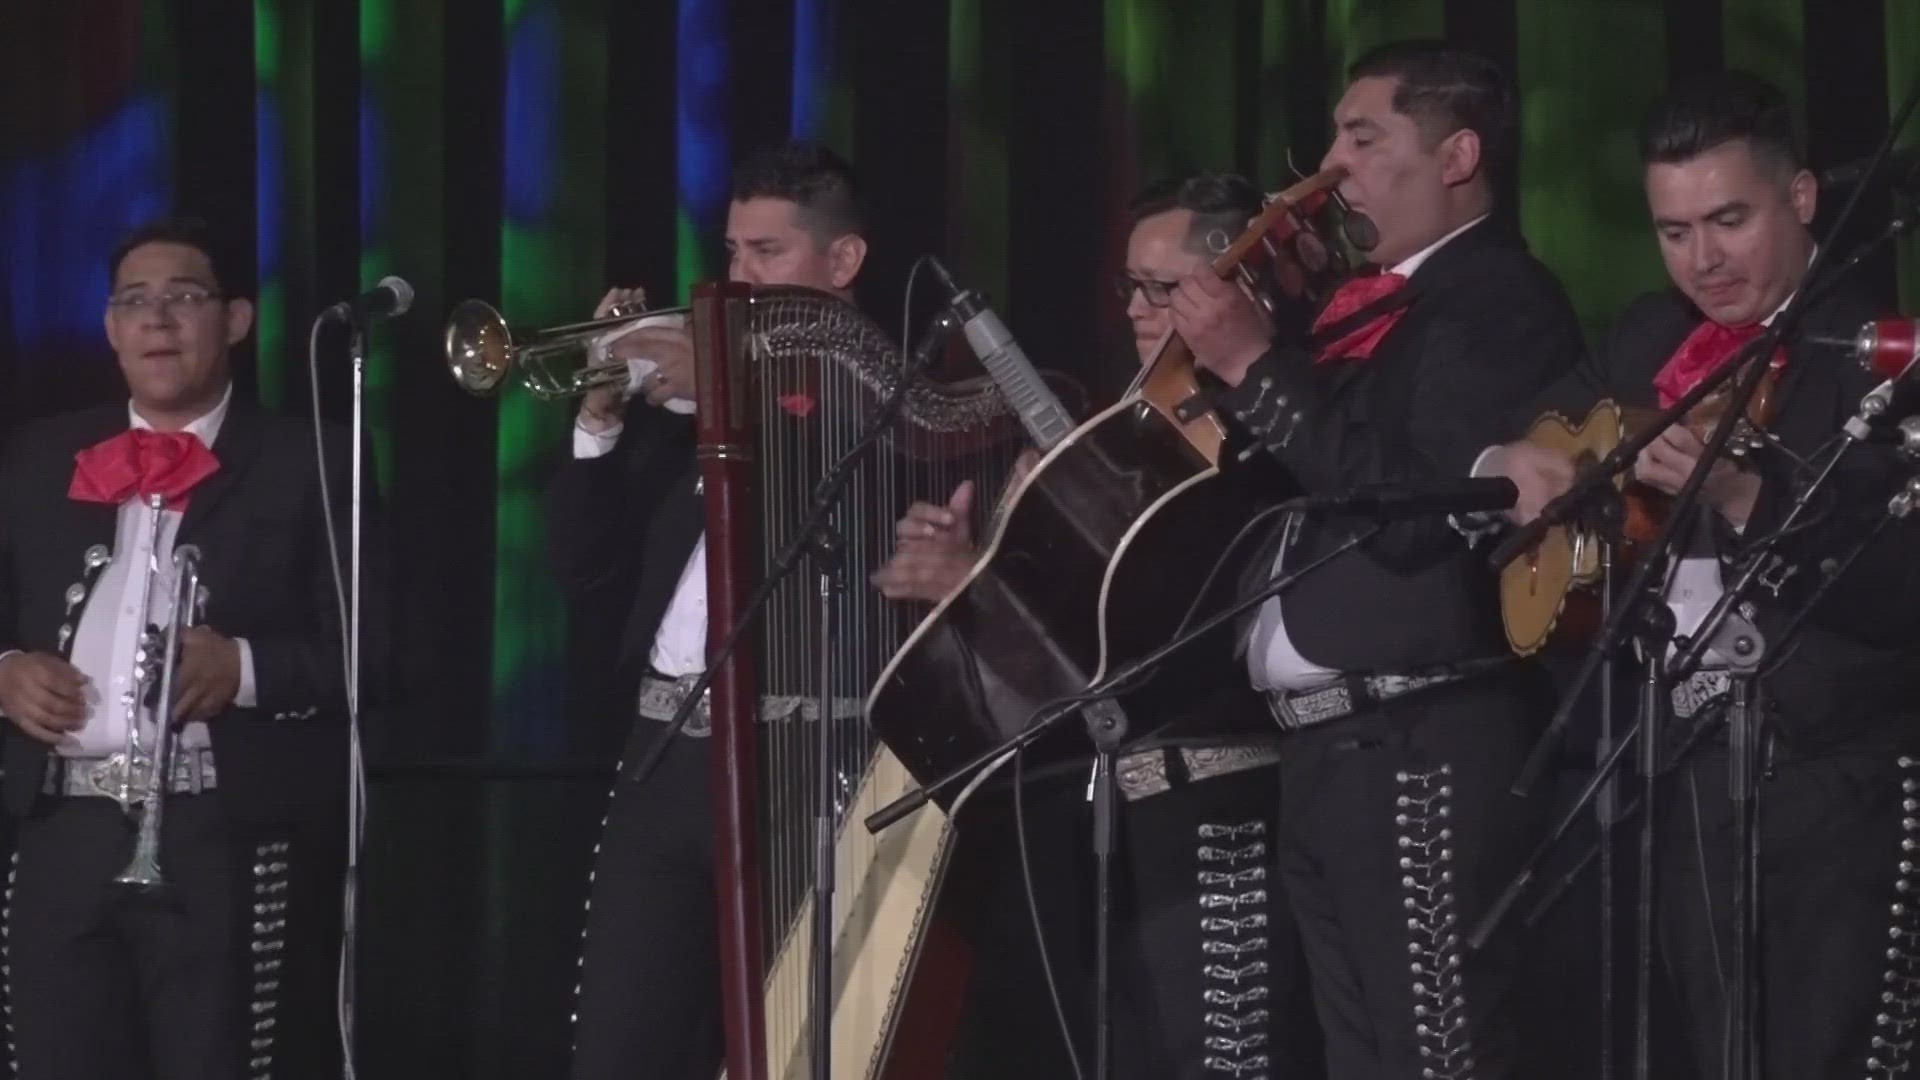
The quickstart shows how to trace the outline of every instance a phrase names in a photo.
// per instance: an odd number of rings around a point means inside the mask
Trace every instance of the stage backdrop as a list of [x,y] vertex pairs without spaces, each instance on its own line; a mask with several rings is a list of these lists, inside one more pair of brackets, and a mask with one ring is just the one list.
[[[391,272],[415,285],[414,311],[376,332],[367,385],[381,487],[395,522],[398,699],[371,723],[377,778],[363,1023],[370,1075],[553,1076],[563,1058],[580,899],[615,731],[599,719],[612,630],[608,612],[565,612],[544,565],[540,487],[567,444],[570,409],[511,392],[497,402],[467,398],[444,374],[439,343],[445,312],[461,297],[484,297],[525,328],[584,318],[609,285],[641,285],[660,304],[725,271],[719,242],[729,166],[745,149],[791,135],[821,137],[858,162],[876,223],[868,307],[895,326],[903,270],[918,253],[941,252],[965,282],[988,289],[1034,358],[1107,390],[1126,343],[1108,283],[1123,243],[1125,199],[1143,183],[1190,168],[1236,168],[1273,190],[1319,161],[1343,68],[1367,46],[1407,35],[1445,35],[1504,61],[1524,92],[1524,150],[1515,189],[1521,225],[1596,330],[1634,293],[1661,280],[1632,150],[1636,116],[1673,76],[1731,65],[1760,71],[1785,85],[1806,120],[1817,165],[1866,155],[1920,64],[1920,5],[1900,0],[572,0],[10,0],[0,47],[0,424],[120,394],[100,328],[107,250],[128,226],[177,207],[214,216],[249,241],[262,315],[240,379],[271,409],[303,410],[309,390],[304,346],[313,312]],[[344,413],[343,343],[325,338],[321,383],[326,412]],[[1875,268],[1890,297],[1900,279],[1891,257]]]

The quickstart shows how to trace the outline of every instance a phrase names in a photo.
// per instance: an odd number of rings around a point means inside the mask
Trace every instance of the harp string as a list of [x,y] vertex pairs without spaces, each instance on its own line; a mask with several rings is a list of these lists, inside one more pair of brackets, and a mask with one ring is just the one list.
[[[819,569],[810,559],[775,590],[759,635],[760,745],[757,797],[763,881],[762,940],[769,967],[764,1006],[770,1077],[799,1076],[809,1055],[810,962],[778,963],[784,954],[806,961],[813,932],[806,914],[813,884],[813,805],[821,724],[829,743],[836,822],[836,926],[849,928],[837,941],[836,971],[863,945],[853,931],[865,925],[861,879],[886,839],[849,825],[853,801],[880,749],[860,715],[866,691],[927,608],[887,601],[868,580],[893,552],[895,523],[915,499],[943,505],[962,478],[975,481],[972,534],[978,539],[1021,445],[1017,420],[990,382],[978,378],[961,383],[913,387],[898,424],[854,475],[831,520],[843,541],[831,642],[819,639]],[[750,411],[758,429],[758,542],[762,563],[789,542],[809,513],[817,482],[861,437],[877,406],[900,378],[901,362],[885,335],[853,307],[810,293],[756,292],[749,311]],[[830,715],[817,715],[818,672],[822,648],[830,649]]]

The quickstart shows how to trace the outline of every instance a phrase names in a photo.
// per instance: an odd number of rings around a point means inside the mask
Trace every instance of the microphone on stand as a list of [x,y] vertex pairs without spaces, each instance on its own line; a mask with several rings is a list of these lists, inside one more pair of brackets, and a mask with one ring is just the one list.
[[1866,370],[1884,379],[1897,381],[1912,374],[1910,367],[1920,354],[1920,320],[1910,317],[1895,317],[1868,321],[1852,338],[1840,338],[1827,335],[1805,335],[1805,339],[1815,344],[1845,350]]
[[1872,423],[1891,407],[1897,387],[1920,374],[1920,321],[1908,316],[1868,321],[1851,340],[1809,334],[1806,339],[1817,344],[1845,349],[1868,372],[1882,379],[1882,383],[1862,399],[1857,414],[1842,426],[1846,436],[1856,442],[1868,440],[1872,435]]
[[325,310],[320,316],[362,325],[375,319],[397,317],[409,310],[414,296],[414,290],[408,282],[398,276],[388,275],[372,288],[349,300],[342,301]]
[[994,361],[1003,356],[1015,358],[1020,363],[1031,366],[1024,353],[1002,320],[986,305],[985,298],[973,291],[961,289],[938,259],[928,256],[929,267],[950,296],[949,308],[961,322],[968,343],[980,360],[991,369]]
[[1073,430],[1073,422],[1037,375],[1037,370],[1002,319],[987,305],[986,298],[976,291],[960,288],[937,258],[929,256],[926,262],[950,297],[945,311],[960,322],[968,344],[981,363],[1010,398],[1037,445],[1047,448],[1057,444]]

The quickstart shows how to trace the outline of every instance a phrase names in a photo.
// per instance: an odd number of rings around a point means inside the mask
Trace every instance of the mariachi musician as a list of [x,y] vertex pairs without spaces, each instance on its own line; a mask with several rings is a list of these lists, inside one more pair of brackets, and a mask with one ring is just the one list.
[[[238,271],[201,222],[177,219],[138,229],[112,253],[105,324],[132,401],[52,418],[20,429],[0,466],[0,713],[5,713],[3,798],[17,835],[0,956],[18,1076],[49,1080],[141,1075],[223,1078],[337,1076],[340,1065],[333,994],[349,767],[341,636],[311,424],[266,417],[234,397],[228,354],[250,331],[253,309]],[[120,882],[137,843],[135,821],[159,812],[159,826],[158,887]],[[334,517],[344,549],[349,483],[346,436],[335,430],[326,445]],[[205,610],[176,620],[175,578],[197,548]],[[169,769],[142,766],[157,747],[160,722],[173,723]],[[169,635],[179,660],[164,694],[157,671]],[[377,643],[379,587],[369,583],[368,639]],[[368,577],[378,583],[379,544],[369,544]],[[172,717],[153,715],[170,698]]]
[[[1141,719],[1141,735],[1121,750],[1116,769],[1122,798],[1119,918],[1114,929],[1115,1076],[1196,1079],[1244,1070],[1274,1077],[1319,1077],[1323,1071],[1297,932],[1273,874],[1278,749],[1264,708],[1230,667],[1223,665],[1217,685],[1187,695],[1181,714]],[[1133,200],[1124,271],[1115,281],[1127,313],[1138,363],[1151,363],[1170,331],[1169,308],[1173,284],[1208,265],[1210,237],[1236,238],[1263,206],[1258,188],[1237,175],[1199,174],[1154,185]],[[963,583],[978,554],[969,529],[973,485],[967,481],[941,506],[917,502],[897,524],[897,550],[873,583],[892,599],[938,602]],[[1029,796],[1068,808],[1067,819],[1032,824],[1035,868],[1062,922],[1046,938],[1049,954],[1065,954],[1071,925],[1084,925],[1093,894],[1086,868],[1085,772],[1067,778],[1064,791]],[[1050,1033],[1038,1029],[991,1066],[997,1075],[1054,1075]],[[1052,1014],[1042,1001],[1007,1002],[1001,979],[985,979],[995,1000],[975,1004],[998,1030]],[[1005,951],[1032,949],[1023,905],[1017,898],[999,906],[1017,919]],[[1009,893],[1022,885],[1009,852],[996,871]],[[1077,989],[1089,983],[1086,966],[1065,982]]]
[[[1920,675],[1912,657],[1920,639],[1920,580],[1911,528],[1902,524],[1882,535],[1837,580],[1775,674],[1762,680],[1764,742],[1759,796],[1761,1053],[1767,1078],[1875,1075],[1870,1057],[1892,1072],[1908,1068],[1904,1034],[1875,1019],[1911,992],[1914,913],[1899,902],[1919,880],[1907,873],[1914,816],[1902,807],[1902,784],[1920,776],[1900,763],[1915,747]],[[1805,165],[1780,91],[1751,75],[1731,74],[1666,96],[1652,108],[1641,135],[1646,194],[1659,248],[1673,286],[1630,304],[1590,366],[1541,401],[1577,418],[1602,397],[1630,406],[1666,406],[1731,359],[1808,284],[1818,183]],[[1680,633],[1692,632],[1722,592],[1724,571],[1744,564],[1742,544],[1774,532],[1794,499],[1805,463],[1851,418],[1877,379],[1808,337],[1851,338],[1878,308],[1851,277],[1819,284],[1795,336],[1771,360],[1764,445],[1738,458],[1715,461],[1700,494],[1708,511],[1697,542],[1685,548],[1667,595]],[[1728,1054],[1735,849],[1727,732],[1717,725],[1668,770],[1658,797],[1657,935],[1677,988],[1689,1043],[1701,1076],[1720,1076]],[[1769,648],[1819,580],[1822,561],[1837,560],[1882,517],[1902,474],[1890,451],[1872,445],[1851,451],[1813,524],[1789,541],[1749,598]],[[1512,477],[1522,492],[1515,519],[1527,521],[1572,484],[1573,461],[1558,452],[1520,441],[1490,451],[1479,472]],[[1702,452],[1710,425],[1675,424],[1641,453],[1632,474],[1639,483],[1669,494],[1679,491]],[[1683,742],[1725,702],[1729,675],[1704,669],[1672,688],[1668,734]]]
[[[718,931],[709,771],[711,726],[704,701],[645,780],[630,777],[704,669],[707,638],[705,521],[694,452],[692,348],[685,331],[641,326],[611,343],[614,355],[650,361],[654,366],[637,387],[649,408],[629,411],[620,389],[604,388],[585,397],[576,424],[573,461],[559,471],[550,490],[551,543],[563,583],[574,601],[589,604],[607,595],[626,605],[621,642],[622,714],[629,736],[597,850],[584,938],[571,1075],[580,1080],[626,1080],[634,1076],[712,1080],[722,1061]],[[731,280],[750,284],[805,286],[849,300],[867,251],[852,168],[823,146],[798,142],[750,154],[735,171],[726,234]],[[603,315],[627,295],[617,289],[602,302]]]
[[[1519,943],[1506,934],[1468,955],[1455,929],[1473,923],[1504,885],[1533,839],[1536,808],[1507,794],[1545,705],[1536,672],[1507,660],[1492,572],[1440,515],[1374,523],[1337,515],[1306,515],[1277,528],[1259,574],[1325,556],[1354,536],[1370,539],[1324,564],[1260,610],[1243,645],[1246,668],[1283,730],[1279,870],[1305,945],[1332,1078],[1353,1080],[1387,1077],[1516,1075],[1510,1015]],[[1558,283],[1499,218],[1496,191],[1516,152],[1516,98],[1508,77],[1489,61],[1440,42],[1386,44],[1358,60],[1334,115],[1338,138],[1322,164],[1349,170],[1339,193],[1374,229],[1355,219],[1348,230],[1378,271],[1349,280],[1319,315],[1309,347],[1270,346],[1242,293],[1208,272],[1188,276],[1173,293],[1172,321],[1203,366],[1232,387],[1215,398],[1221,413],[1308,494],[1331,494],[1378,482],[1414,487],[1463,475],[1512,411],[1569,370],[1583,350],[1576,318]]]

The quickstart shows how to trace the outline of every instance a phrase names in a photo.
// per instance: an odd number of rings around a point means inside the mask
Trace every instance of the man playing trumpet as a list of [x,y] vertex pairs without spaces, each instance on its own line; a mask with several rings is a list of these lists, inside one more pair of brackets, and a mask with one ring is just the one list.
[[[584,936],[572,1075],[583,1080],[642,1076],[710,1080],[719,1070],[722,1053],[717,925],[709,786],[710,725],[703,703],[650,774],[637,782],[627,771],[636,768],[704,669],[707,631],[704,519],[694,452],[692,349],[684,331],[644,326],[610,343],[614,358],[644,360],[632,388],[651,408],[629,410],[623,388],[595,389],[582,402],[574,439],[574,461],[559,471],[550,492],[551,541],[562,580],[572,600],[588,605],[609,594],[627,606],[617,663],[623,702],[638,702],[598,848]],[[798,143],[753,154],[736,173],[726,233],[731,279],[752,284],[807,286],[848,300],[867,251],[850,167],[824,147]],[[633,299],[632,291],[615,289],[600,304],[603,316]]]

